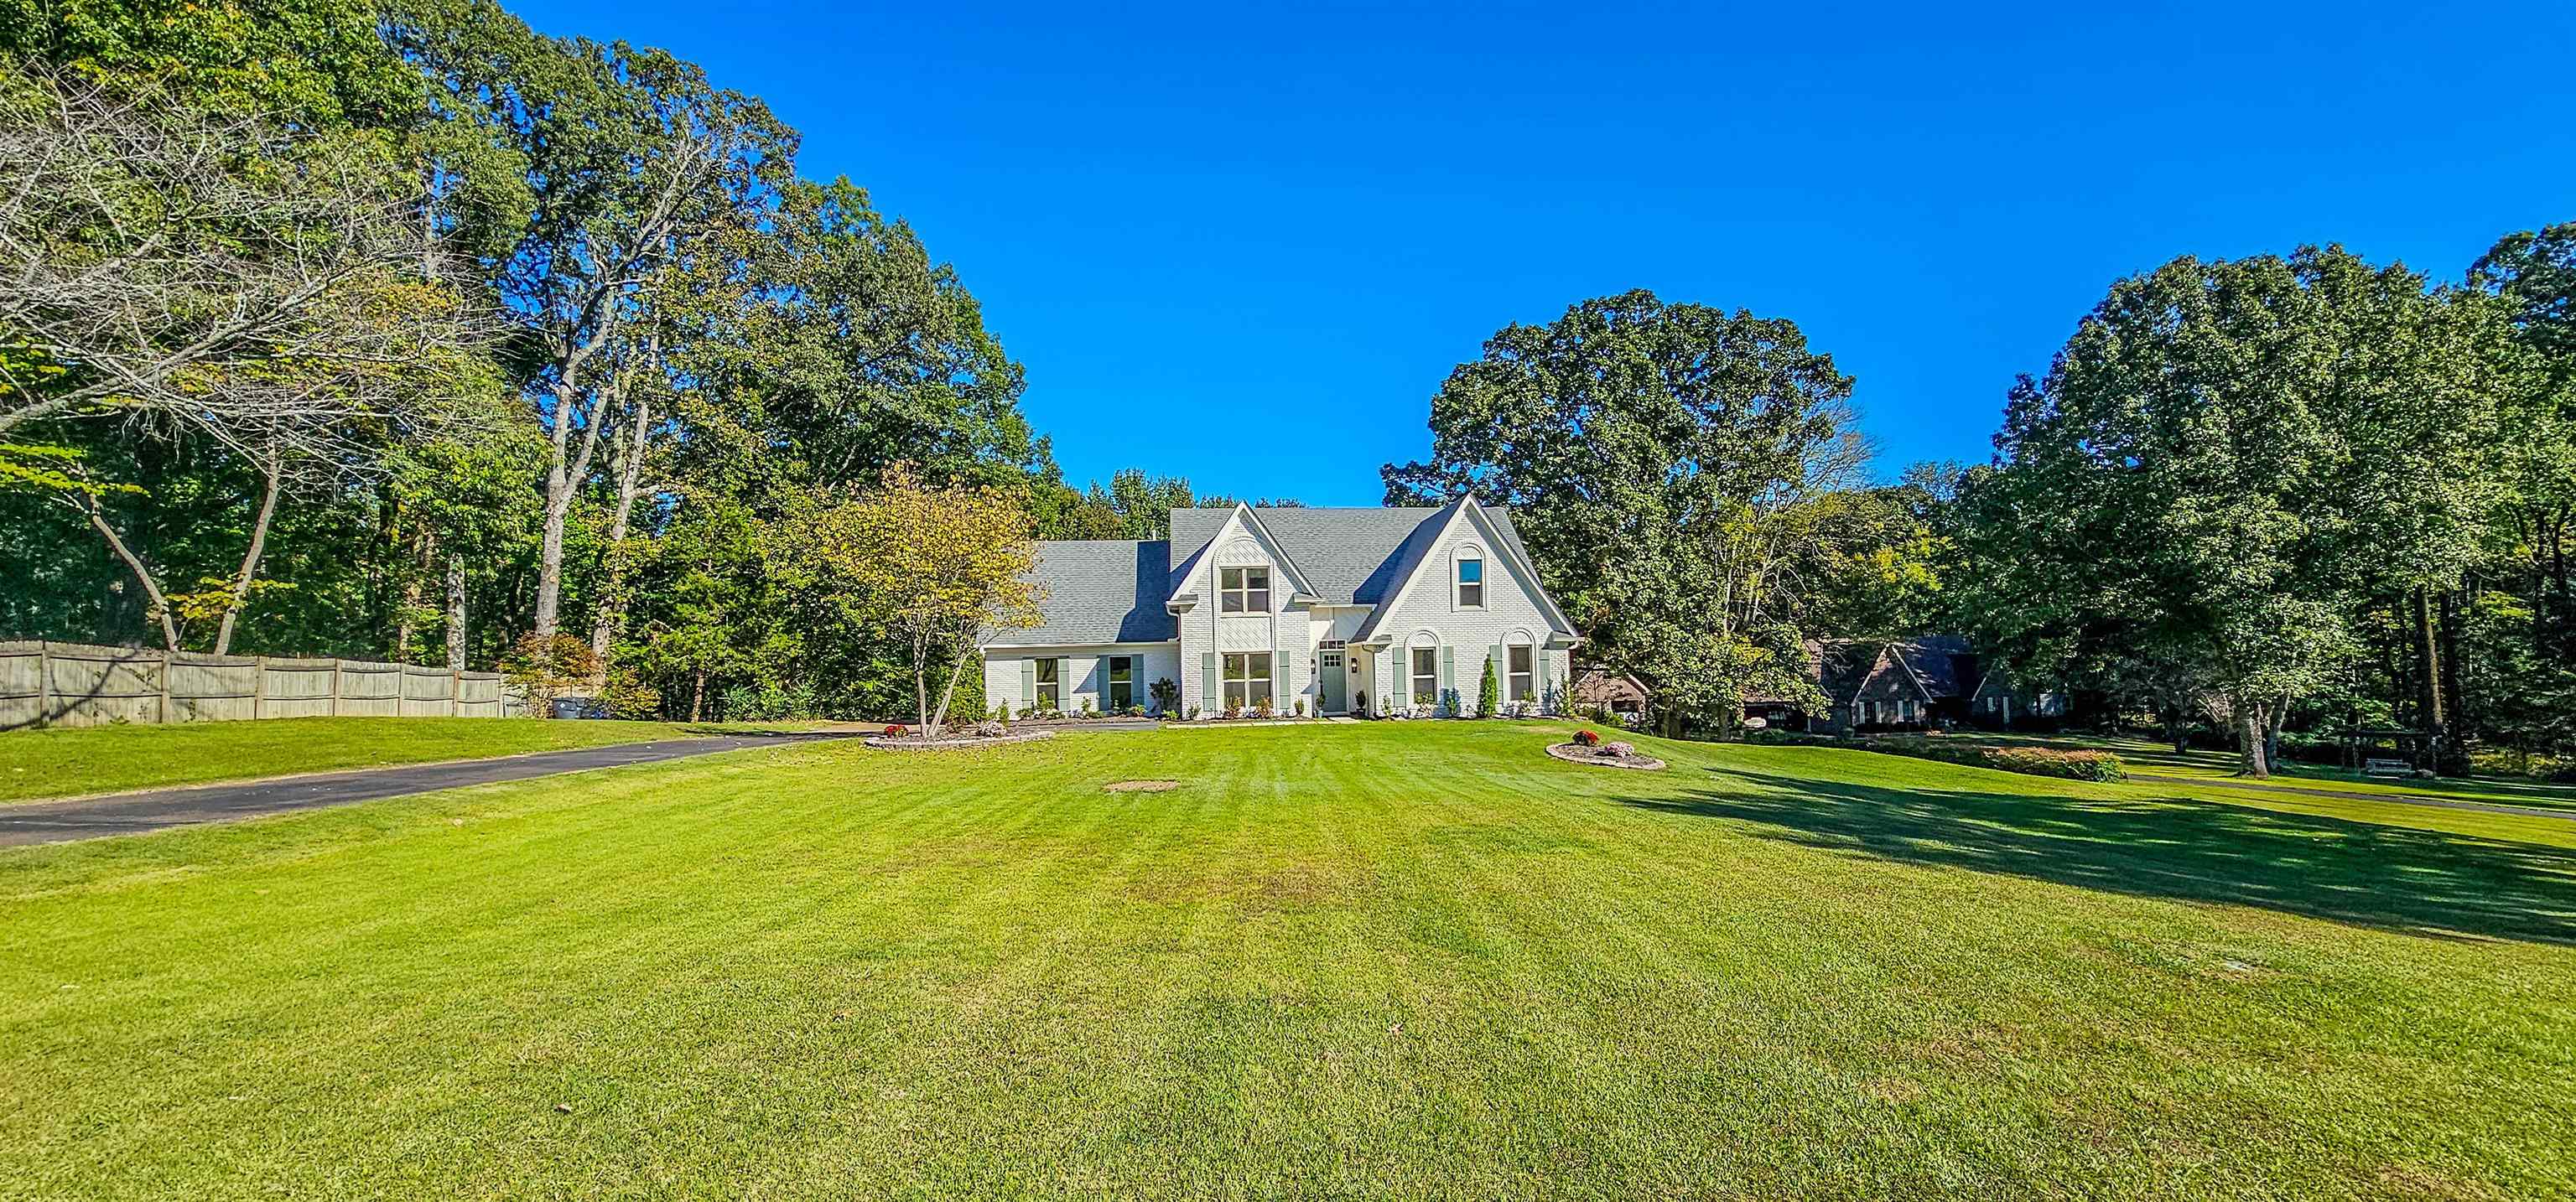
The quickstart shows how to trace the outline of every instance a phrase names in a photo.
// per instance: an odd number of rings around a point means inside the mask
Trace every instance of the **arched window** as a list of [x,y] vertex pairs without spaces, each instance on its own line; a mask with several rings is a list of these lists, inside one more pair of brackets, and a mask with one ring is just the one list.
[[1419,707],[1435,707],[1440,704],[1439,648],[1435,636],[1426,631],[1413,636],[1406,649],[1409,687],[1408,693],[1412,705]]
[[1539,653],[1534,639],[1527,631],[1517,630],[1506,638],[1504,670],[1504,699],[1508,702],[1537,701],[1536,674],[1536,657]]
[[1455,607],[1461,609],[1480,609],[1484,607],[1485,589],[1484,561],[1480,551],[1471,546],[1458,551],[1454,557]]

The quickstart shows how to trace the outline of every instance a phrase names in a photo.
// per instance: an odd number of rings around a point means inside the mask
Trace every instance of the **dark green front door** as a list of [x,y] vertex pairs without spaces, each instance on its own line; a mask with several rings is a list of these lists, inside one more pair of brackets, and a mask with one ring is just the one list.
[[1347,710],[1348,674],[1345,651],[1340,648],[1325,648],[1318,652],[1319,713],[1341,714]]

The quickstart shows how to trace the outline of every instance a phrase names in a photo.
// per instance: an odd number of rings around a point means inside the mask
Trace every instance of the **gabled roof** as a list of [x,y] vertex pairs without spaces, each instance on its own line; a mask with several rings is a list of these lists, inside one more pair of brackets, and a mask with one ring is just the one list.
[[[1246,510],[1297,569],[1324,605],[1377,604],[1393,586],[1393,559],[1406,542],[1443,508],[1393,507],[1304,508],[1287,507]],[[1174,588],[1221,530],[1235,508],[1171,510],[1170,569]]]
[[992,645],[1063,645],[1168,641],[1177,637],[1176,619],[1165,610],[1169,544],[1163,541],[1083,540],[1039,542],[1033,577],[1048,590],[1039,607],[1045,622],[1040,627],[989,632]]
[[[1976,660],[1965,639],[1955,635],[1928,635],[1896,640],[1805,640],[1808,676],[1836,704],[1850,702],[1883,666],[1892,669],[1929,700],[1971,697],[1979,685]],[[1785,704],[1788,698],[1747,697],[1747,704]]]
[[1952,635],[1926,635],[1891,643],[1891,648],[1911,671],[1927,695],[1933,699],[1969,698],[1979,685],[1976,660],[1966,639]]
[[[1173,640],[1178,637],[1178,620],[1166,606],[1196,563],[1234,519],[1273,549],[1294,592],[1318,605],[1375,605],[1381,615],[1456,522],[1474,514],[1497,551],[1521,577],[1536,583],[1536,572],[1506,510],[1484,507],[1468,497],[1441,507],[1252,508],[1247,506],[1170,510],[1172,539],[1156,541],[1040,541],[1034,575],[1050,593],[1040,605],[1045,624],[1033,629],[990,632],[991,646],[1037,646]],[[1555,632],[1576,633],[1542,586],[1538,589],[1540,607]]]
[[1463,496],[1440,509],[1416,528],[1392,563],[1385,595],[1350,639],[1356,643],[1374,639],[1409,586],[1417,579],[1424,564],[1456,525],[1473,522],[1478,514],[1495,533],[1493,539],[1502,555],[1512,561],[1514,573],[1532,584],[1533,593],[1553,632],[1575,634],[1572,625],[1538,581],[1537,575],[1506,515],[1484,508],[1471,496]]
[[1645,702],[1650,697],[1644,686],[1632,675],[1592,666],[1577,667],[1574,681],[1568,689],[1568,698],[1574,702],[1588,704],[1605,704],[1617,701]]

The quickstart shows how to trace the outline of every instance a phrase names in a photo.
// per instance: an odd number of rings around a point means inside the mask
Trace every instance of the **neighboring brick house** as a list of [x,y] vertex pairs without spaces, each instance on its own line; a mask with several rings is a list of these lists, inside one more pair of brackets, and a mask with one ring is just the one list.
[[1626,727],[1642,727],[1649,699],[1648,691],[1634,676],[1594,665],[1575,668],[1574,682],[1569,691],[1568,704],[1579,714],[1591,707],[1609,711]]
[[1506,511],[1463,498],[1439,508],[1233,508],[1172,510],[1168,541],[1041,541],[1034,574],[1048,591],[1039,628],[991,632],[983,649],[988,702],[1021,711],[1152,711],[1154,682],[1168,680],[1179,690],[1178,715],[1255,710],[1264,699],[1276,713],[1350,714],[1389,711],[1427,715],[1476,704],[1485,664],[1493,663],[1505,704],[1532,713],[1562,713],[1571,649],[1582,640],[1544,588]]
[[1746,712],[1774,728],[1833,734],[1876,731],[1903,731],[1963,725],[1999,728],[2053,720],[2064,715],[2064,697],[2054,692],[2029,693],[2018,688],[2001,672],[1986,672],[1964,638],[1947,635],[1930,635],[1898,640],[1811,640],[1806,644],[1809,676],[1828,699],[1828,709],[1812,714],[1792,698],[1747,697]]

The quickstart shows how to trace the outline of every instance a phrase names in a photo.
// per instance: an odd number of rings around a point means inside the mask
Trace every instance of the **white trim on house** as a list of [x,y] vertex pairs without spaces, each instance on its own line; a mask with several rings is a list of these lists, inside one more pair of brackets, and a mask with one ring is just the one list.
[[[1415,586],[1435,562],[1446,566],[1452,562],[1446,548],[1455,547],[1460,522],[1472,523],[1474,539],[1486,552],[1489,561],[1497,552],[1513,571],[1517,583],[1535,602],[1550,626],[1549,649],[1569,649],[1584,641],[1545,589],[1533,565],[1511,549],[1511,540],[1503,538],[1478,502],[1471,496],[1461,499],[1428,544],[1420,560],[1381,603],[1358,641],[1381,647],[1391,645],[1391,635],[1375,625],[1398,610],[1411,595]],[[1485,572],[1483,609],[1492,607],[1494,583],[1491,571]],[[1453,574],[1447,587],[1453,592],[1449,609],[1456,610]]]
[[[1059,567],[1046,602],[1046,627],[1026,632],[996,631],[985,652],[988,703],[1026,709],[1035,689],[1024,678],[1038,658],[1062,658],[1066,665],[1057,707],[1075,713],[1087,701],[1103,713],[1115,709],[1106,667],[1119,655],[1138,658],[1134,690],[1143,705],[1155,680],[1169,678],[1180,689],[1175,716],[1210,716],[1227,708],[1229,691],[1251,703],[1251,656],[1269,655],[1268,684],[1276,713],[1320,713],[1336,692],[1346,712],[1447,712],[1472,708],[1488,662],[1503,679],[1507,702],[1557,713],[1572,675],[1566,651],[1581,642],[1516,545],[1505,515],[1465,497],[1441,510],[1406,510],[1407,525],[1396,527],[1380,512],[1350,512],[1347,534],[1333,510],[1309,511],[1279,527],[1300,540],[1293,554],[1262,514],[1245,504],[1190,515],[1186,547],[1138,541],[1105,548],[1102,540],[1041,546],[1041,564]],[[1227,574],[1255,567],[1268,569],[1267,607],[1224,611]],[[1140,630],[1169,635],[1158,642],[1073,644],[1030,640]],[[1471,604],[1459,593],[1459,563],[1476,561],[1481,595]],[[1411,649],[1418,641],[1427,652],[1428,671],[1417,683]],[[1332,591],[1323,592],[1297,555],[1311,555]],[[1325,682],[1327,649],[1342,656],[1339,679]],[[1512,648],[1526,648],[1527,672],[1511,673]],[[1418,582],[1435,571],[1446,578],[1437,595]],[[1426,685],[1425,704],[1414,704],[1415,684]]]
[[[1485,609],[1489,585],[1488,575],[1484,570],[1488,556],[1481,545],[1471,543],[1466,545],[1453,545],[1449,554],[1451,601],[1454,609],[1465,611],[1481,611]],[[1465,579],[1468,563],[1475,564],[1477,579],[1471,582]],[[1472,604],[1465,593],[1471,587],[1477,591]]]

